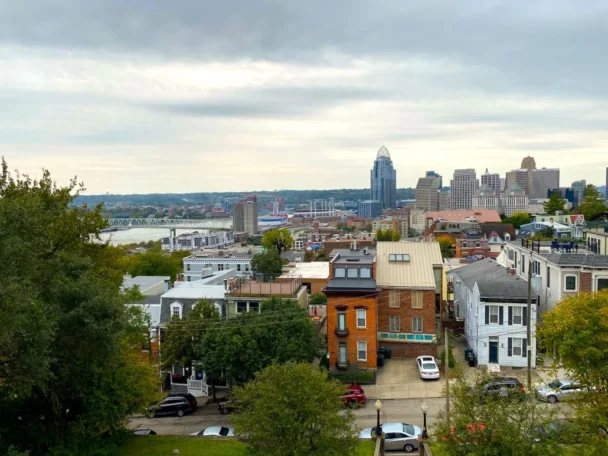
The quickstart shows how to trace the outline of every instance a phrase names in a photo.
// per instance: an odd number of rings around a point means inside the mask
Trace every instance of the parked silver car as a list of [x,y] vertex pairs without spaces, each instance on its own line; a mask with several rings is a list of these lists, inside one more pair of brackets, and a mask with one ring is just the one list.
[[[382,429],[385,435],[385,450],[395,450],[409,452],[415,451],[419,446],[418,437],[421,433],[421,429],[417,426],[403,423],[386,423],[382,425]],[[368,428],[360,432],[359,437],[361,439],[371,439],[374,434],[375,436],[375,428]]]
[[583,389],[572,381],[567,379],[559,379],[561,380],[556,380],[548,384],[542,384],[537,387],[536,391],[539,399],[547,402],[552,403],[574,399],[577,395],[583,391]]

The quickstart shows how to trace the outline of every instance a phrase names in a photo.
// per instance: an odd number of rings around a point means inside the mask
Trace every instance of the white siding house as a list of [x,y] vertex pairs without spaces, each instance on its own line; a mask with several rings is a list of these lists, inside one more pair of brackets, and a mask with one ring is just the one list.
[[532,331],[531,342],[527,338],[527,283],[509,270],[492,259],[487,258],[446,273],[453,278],[457,318],[465,320],[465,334],[469,346],[476,354],[478,363],[482,365],[497,364],[502,366],[527,367],[528,345],[532,358],[532,366],[535,367],[536,359],[536,345],[535,330],[537,310],[537,301],[534,296],[530,319]]

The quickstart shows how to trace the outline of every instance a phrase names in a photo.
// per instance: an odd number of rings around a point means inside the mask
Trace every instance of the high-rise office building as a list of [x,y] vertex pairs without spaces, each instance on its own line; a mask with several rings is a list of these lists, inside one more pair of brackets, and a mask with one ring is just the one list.
[[539,169],[533,169],[530,173],[532,178],[531,181],[531,194],[532,198],[547,198],[547,193],[549,189],[559,188],[560,173],[560,169],[552,169],[543,168]]
[[359,217],[368,218],[376,218],[382,216],[382,202],[375,200],[368,200],[364,201],[359,201],[359,208],[358,213]]
[[608,167],[606,167],[606,172],[605,195],[606,199],[608,199]]
[[531,170],[524,169],[523,168],[510,171],[506,173],[506,179],[505,186],[507,189],[516,183],[521,187],[528,196],[531,194],[531,186],[530,182],[531,178]]
[[434,177],[439,179],[439,188],[443,187],[442,186],[442,176],[437,173],[434,171],[426,171],[425,177]]
[[257,203],[251,200],[241,200],[241,201],[234,203],[232,207],[233,223],[233,231],[238,232],[247,232],[254,235],[258,230],[258,224]]
[[473,197],[477,187],[477,181],[475,169],[456,169],[453,178],[451,181],[451,194],[450,205],[451,209],[471,209]]
[[501,202],[502,210],[507,217],[511,216],[516,212],[527,212],[529,209],[529,199],[523,188],[517,183],[513,183],[507,188],[503,194]]
[[473,198],[472,209],[490,209],[500,211],[500,200],[499,193],[492,188],[488,185],[484,183],[480,188],[475,191]]
[[577,207],[581,204],[584,198],[584,193],[587,185],[586,180],[580,180],[578,181],[574,181],[571,186],[574,190],[574,206]]
[[370,173],[371,181],[371,200],[380,201],[383,209],[396,208],[396,171],[393,166],[389,151],[384,145],[379,150],[373,168]]
[[530,156],[526,156],[522,161],[520,168],[521,169],[525,169],[529,171],[531,171],[534,169],[536,169],[536,165],[535,160],[534,158]]
[[499,173],[489,173],[487,167],[485,173],[481,177],[481,186],[486,185],[493,190],[496,194],[500,193],[501,189],[501,179]]
[[427,172],[425,177],[419,178],[415,191],[415,208],[422,209],[426,211],[436,211],[446,209],[448,207],[441,207],[445,199],[441,197],[446,193],[441,191],[441,176],[428,175],[434,172]]

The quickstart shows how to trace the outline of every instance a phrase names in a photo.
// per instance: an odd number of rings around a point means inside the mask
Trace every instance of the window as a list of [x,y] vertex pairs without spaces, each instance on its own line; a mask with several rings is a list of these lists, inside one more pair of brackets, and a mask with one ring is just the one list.
[[354,268],[350,268],[348,269],[347,270],[347,274],[348,278],[355,278],[355,280],[358,276],[358,270]]
[[366,326],[366,309],[358,309],[356,310],[357,320],[357,328],[365,328]]
[[498,324],[499,322],[499,306],[489,306],[489,323],[492,324]]
[[409,262],[410,260],[410,255],[408,254],[389,254],[389,262]]
[[512,356],[522,356],[522,339],[520,338],[513,338],[512,341]]
[[357,357],[358,361],[367,361],[367,342],[363,341],[359,341],[358,343],[357,341]]
[[342,278],[346,277],[346,272],[344,268],[335,268],[334,274],[336,278]]
[[172,316],[180,318],[180,308],[176,306],[172,308]]
[[423,292],[419,291],[413,291],[412,294],[412,308],[418,309],[422,309],[423,307]]
[[247,302],[243,301],[238,301],[237,304],[237,313],[240,313],[247,312]]
[[422,317],[416,317],[412,318],[412,332],[417,333],[422,333],[423,331],[423,321]]
[[568,291],[576,291],[577,288],[576,277],[577,276],[571,275],[565,277],[565,290]]
[[258,302],[250,302],[249,305],[249,312],[258,312],[259,314],[260,308],[260,303]]
[[468,242],[464,241],[462,243],[462,248],[467,248],[467,243]]
[[389,290],[389,307],[398,308],[400,307],[400,291],[398,290]]
[[525,256],[523,253],[521,256],[521,272],[523,273],[527,272],[525,270]]
[[171,307],[171,316],[173,317],[182,318],[182,306],[180,303],[176,302],[172,304],[171,303],[170,309]]
[[532,274],[535,275],[540,275],[541,273],[540,264],[541,263],[533,259],[532,264]]
[[396,316],[390,316],[389,319],[389,328],[390,332],[400,332],[400,317]]
[[371,278],[371,269],[367,268],[362,268],[358,271],[360,271],[360,277],[363,278]]
[[551,267],[547,266],[547,276],[546,278],[547,288],[550,288],[550,280],[551,276],[550,272],[550,268]]
[[247,263],[245,266],[245,271],[248,272],[249,272],[249,266]]
[[475,246],[478,248],[480,247],[480,242],[476,242]]
[[518,325],[522,324],[522,307],[513,307],[512,311],[513,313],[513,324],[517,324]]
[[224,269],[224,265],[222,264],[218,264],[218,271],[223,271]]
[[347,362],[347,348],[346,343],[341,342],[340,344],[339,342],[338,355],[338,363],[341,364],[345,365]]
[[337,327],[338,331],[345,331],[346,329],[346,312],[344,311],[339,311],[337,315],[338,318],[337,323]]
[[241,270],[241,264],[237,264],[237,271],[240,272]]
[[191,277],[189,276],[187,276],[187,281],[191,281]]
[[186,266],[186,270],[189,271],[190,271],[190,264],[187,264]]
[[597,283],[597,290],[595,291],[600,291],[606,289],[608,289],[608,278],[598,278]]

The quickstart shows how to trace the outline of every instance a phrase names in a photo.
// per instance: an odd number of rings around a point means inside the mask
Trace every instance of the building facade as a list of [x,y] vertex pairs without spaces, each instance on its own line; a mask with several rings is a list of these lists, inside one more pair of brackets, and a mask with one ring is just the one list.
[[377,200],[368,200],[364,201],[359,201],[359,209],[358,213],[359,217],[368,218],[376,218],[382,216],[382,202]]
[[489,173],[487,167],[485,173],[481,177],[481,186],[486,185],[494,191],[498,195],[501,191],[501,179],[499,173]]
[[531,190],[530,194],[532,198],[547,198],[549,190],[559,188],[560,176],[560,169],[553,169],[541,168],[539,169],[534,169],[530,171],[531,179]]
[[345,369],[352,367],[376,369],[377,365],[377,295],[379,291],[376,286],[376,257],[374,249],[359,248],[355,242],[350,249],[336,250],[330,265],[330,280],[323,291],[327,298],[327,331],[329,362],[330,368]]
[[447,273],[453,283],[457,318],[465,322],[465,335],[469,346],[475,352],[479,365],[497,364],[502,366],[527,367],[528,355],[531,355],[532,367],[536,366],[536,328],[537,300],[535,295],[531,309],[530,320],[532,340],[527,339],[528,320],[527,297],[527,283],[519,278],[508,269],[491,259],[484,259],[448,272]]
[[251,260],[254,254],[253,253],[242,253],[226,251],[217,251],[213,252],[207,251],[200,251],[183,259],[184,281],[193,281],[198,280],[208,275],[209,271],[213,273],[219,271],[234,270],[237,276],[251,274]]
[[233,230],[236,232],[246,232],[250,234],[254,234],[258,232],[258,222],[257,205],[256,201],[248,200],[249,201],[242,200],[232,205],[233,223]]
[[230,231],[220,231],[218,232],[198,233],[184,234],[177,237],[166,237],[161,239],[161,248],[166,251],[190,251],[208,248],[225,248],[235,243],[234,236],[234,232]]
[[505,191],[502,198],[501,205],[502,209],[507,217],[511,216],[515,212],[528,212],[529,199],[524,189],[517,183],[512,183]]
[[419,178],[415,191],[415,208],[427,211],[431,210],[435,211],[445,209],[445,207],[440,208],[442,201],[441,194],[442,196],[441,187],[441,177],[429,176],[427,171],[427,177]]
[[440,313],[442,273],[443,262],[438,242],[378,242],[376,253],[378,273],[376,283],[380,291],[378,298],[378,343],[382,346],[390,347],[394,357],[414,357],[422,355],[437,356],[436,323],[436,316]]
[[[500,212],[500,198],[498,193],[492,188],[488,184],[483,183],[479,189],[475,191],[473,198],[473,202],[472,209],[492,209]],[[498,185],[500,184],[498,181]]]
[[577,181],[574,181],[571,186],[574,191],[575,195],[575,207],[578,207],[582,202],[584,198],[584,194],[587,184],[586,180],[581,180]]
[[513,170],[506,173],[506,178],[505,185],[506,187],[505,192],[514,184],[518,184],[524,191],[527,196],[529,197],[531,193],[531,171],[524,169],[516,169],[518,170]]
[[393,166],[389,151],[384,145],[378,151],[373,168],[370,173],[371,181],[371,200],[380,201],[382,205],[382,209],[396,208],[396,171]]
[[450,208],[455,210],[462,209],[471,209],[474,194],[477,188],[477,184],[476,173],[474,169],[456,169],[453,178],[451,181],[451,191]]

